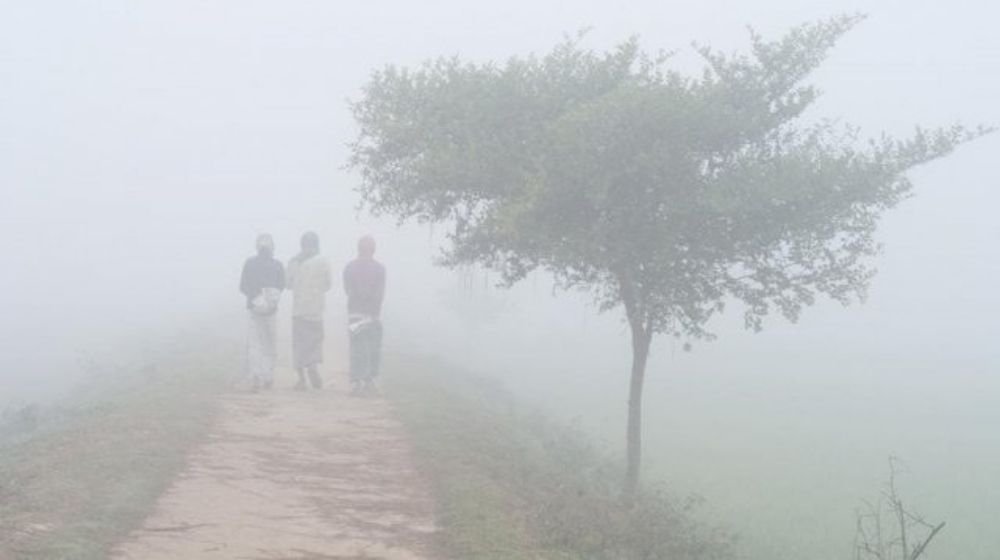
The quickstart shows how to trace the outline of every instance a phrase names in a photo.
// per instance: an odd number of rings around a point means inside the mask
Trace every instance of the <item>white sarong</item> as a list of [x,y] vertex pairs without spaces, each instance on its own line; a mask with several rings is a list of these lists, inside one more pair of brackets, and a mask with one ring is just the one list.
[[276,333],[277,319],[276,314],[262,315],[248,310],[247,366],[249,375],[255,384],[273,384],[276,359]]

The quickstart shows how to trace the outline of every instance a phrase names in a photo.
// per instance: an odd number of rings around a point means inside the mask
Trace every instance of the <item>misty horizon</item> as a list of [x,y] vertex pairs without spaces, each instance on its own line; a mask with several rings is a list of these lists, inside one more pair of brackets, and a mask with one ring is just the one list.
[[[736,7],[717,0],[695,4],[581,2],[571,8],[548,1],[480,5],[449,0],[420,7],[386,0],[349,7],[313,1],[278,6],[268,2],[6,3],[0,22],[0,248],[9,261],[0,293],[0,335],[7,341],[0,356],[0,410],[9,403],[63,397],[88,378],[79,362],[112,357],[138,336],[211,323],[237,329],[244,310],[236,281],[258,232],[274,234],[277,259],[287,263],[305,230],[315,230],[338,278],[330,299],[329,325],[345,305],[338,275],[362,233],[374,233],[389,274],[386,351],[426,352],[505,380],[518,395],[580,425],[617,453],[627,399],[628,335],[618,310],[601,315],[579,293],[556,293],[541,272],[509,290],[498,289],[494,273],[435,267],[443,232],[358,210],[357,178],[344,168],[355,126],[348,109],[373,71],[388,65],[412,67],[440,56],[501,63],[513,55],[541,54],[584,28],[583,45],[604,51],[636,35],[643,49],[674,52],[668,65],[695,74],[700,66],[692,42],[739,53],[749,44],[748,25],[766,37],[779,37],[793,26],[842,13],[865,12],[868,17],[839,44],[812,79],[824,93],[805,118],[830,118],[860,127],[862,138],[911,133],[914,127],[1000,125],[1000,40],[992,28],[1000,9],[983,1],[921,6],[887,0],[874,2],[766,0]],[[866,302],[845,307],[825,300],[806,310],[798,324],[770,317],[759,335],[744,331],[738,307],[708,325],[720,336],[683,352],[684,339],[654,338],[646,406],[651,466],[672,474],[681,491],[704,494],[718,519],[755,531],[764,523],[744,519],[766,470],[801,451],[818,480],[842,470],[857,494],[816,490],[817,498],[852,504],[881,481],[885,456],[899,453],[929,487],[922,495],[949,524],[940,550],[966,542],[964,559],[984,560],[997,543],[984,516],[1000,505],[1000,488],[965,485],[996,478],[1000,443],[992,430],[1000,400],[1000,351],[993,342],[992,321],[1000,315],[1000,221],[996,217],[1000,135],[991,134],[912,172],[915,196],[884,216],[877,239],[884,245]],[[849,469],[830,465],[839,448],[864,454]],[[808,475],[796,472],[788,493],[809,494]],[[798,519],[802,513],[780,508],[771,513],[778,525]],[[804,449],[815,439],[832,442],[823,450]],[[787,434],[788,449],[767,438]],[[838,516],[850,526],[852,510]]]

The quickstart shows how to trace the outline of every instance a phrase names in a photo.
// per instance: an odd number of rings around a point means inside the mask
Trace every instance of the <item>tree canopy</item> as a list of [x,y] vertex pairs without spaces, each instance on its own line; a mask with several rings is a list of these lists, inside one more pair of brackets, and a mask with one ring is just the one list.
[[539,268],[550,272],[562,287],[587,289],[603,311],[623,307],[633,337],[632,400],[636,423],[646,356],[654,333],[710,338],[707,322],[731,300],[744,302],[746,327],[760,330],[763,318],[776,312],[793,321],[821,295],[845,303],[863,298],[874,271],[872,258],[880,249],[874,238],[879,217],[911,193],[907,170],[944,155],[988,130],[962,128],[918,129],[908,138],[861,138],[857,129],[834,121],[802,117],[820,93],[806,81],[838,40],[862,18],[846,15],[794,28],[782,38],[771,42],[752,32],[749,54],[726,54],[701,46],[705,71],[696,77],[669,68],[670,56],[644,53],[634,38],[605,53],[585,49],[579,37],[566,41],[544,56],[512,57],[504,63],[473,63],[446,57],[413,69],[389,66],[374,73],[361,99],[351,105],[360,132],[352,145],[351,167],[361,173],[360,195],[373,212],[448,225],[448,242],[441,257],[445,265],[477,264],[500,271],[508,284]]

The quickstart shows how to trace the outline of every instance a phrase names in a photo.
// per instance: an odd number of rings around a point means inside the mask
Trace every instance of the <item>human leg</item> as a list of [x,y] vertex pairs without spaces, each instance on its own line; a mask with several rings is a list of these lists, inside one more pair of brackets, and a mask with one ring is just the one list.
[[309,378],[313,389],[322,389],[323,384],[322,378],[319,372],[319,364],[314,364],[307,369]]
[[266,325],[262,322],[263,317],[252,312],[248,311],[247,350],[247,373],[253,390],[259,389],[262,385],[267,367],[267,348]]
[[361,347],[357,330],[348,328],[349,354],[349,377],[352,393],[357,391],[360,387],[360,371],[362,358],[361,353]]
[[369,354],[369,378],[373,379],[378,376],[380,369],[382,341],[383,341],[383,327],[381,322],[377,321],[372,326],[372,339],[370,343]]
[[310,385],[315,389],[322,389],[323,383],[319,371],[319,366],[323,361],[323,350],[322,345],[324,337],[323,320],[295,317],[293,321],[293,351],[295,365],[299,375],[299,382],[296,389],[304,389]]
[[277,318],[275,314],[262,317],[262,339],[263,343],[262,382],[263,388],[269,389],[273,388],[277,354]]
[[379,371],[381,346],[382,340],[382,326],[380,322],[376,320],[369,325],[365,330],[363,347],[364,363],[362,370],[363,385],[365,392],[373,392],[376,390],[374,380]]

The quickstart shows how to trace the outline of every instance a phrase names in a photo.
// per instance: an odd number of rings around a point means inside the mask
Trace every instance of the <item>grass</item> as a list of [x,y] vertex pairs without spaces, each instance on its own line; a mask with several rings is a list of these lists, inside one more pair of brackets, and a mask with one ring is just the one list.
[[[437,545],[440,557],[467,560],[654,560],[721,560],[733,557],[730,538],[693,520],[689,504],[660,491],[648,492],[635,507],[626,507],[617,499],[621,469],[579,434],[549,422],[540,414],[517,404],[496,382],[455,371],[426,358],[387,362],[387,392],[409,432],[420,467],[433,484],[441,526]],[[112,547],[143,521],[157,498],[183,466],[187,452],[204,437],[216,413],[216,397],[240,362],[239,345],[198,335],[157,342],[157,349],[132,365],[96,369],[93,385],[68,408],[26,412],[21,433],[0,434],[0,559],[106,559]]]
[[159,348],[129,366],[93,368],[91,385],[61,408],[32,413],[31,433],[9,431],[0,441],[0,558],[63,559],[81,560],[107,558],[111,547],[144,519],[155,501],[183,465],[188,450],[203,437],[215,415],[215,395],[225,387],[229,372],[240,363],[238,347],[226,341],[209,340],[200,334],[157,343]]
[[733,540],[726,534],[694,521],[691,502],[676,499],[660,488],[649,489],[635,506],[625,506],[618,497],[621,468],[579,434],[547,421],[540,413],[519,406],[497,382],[455,371],[430,359],[416,358],[387,364],[387,393],[408,430],[420,467],[433,484],[440,517],[439,552],[443,557],[467,559],[558,560],[582,559],[675,560],[719,560],[733,557]]

